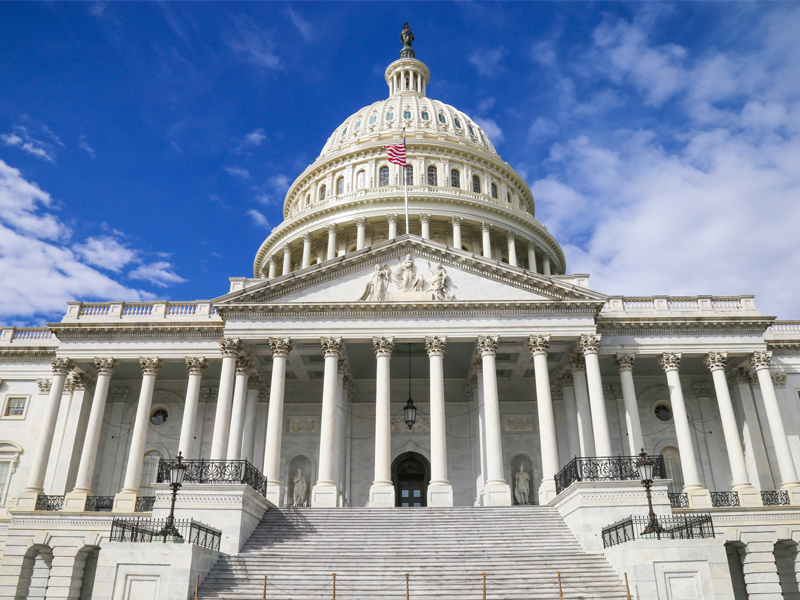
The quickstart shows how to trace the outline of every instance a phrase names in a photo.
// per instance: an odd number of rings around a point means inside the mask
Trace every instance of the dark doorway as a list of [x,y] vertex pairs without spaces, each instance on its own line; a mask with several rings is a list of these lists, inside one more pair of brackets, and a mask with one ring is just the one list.
[[427,502],[427,487],[430,476],[430,468],[427,460],[421,455],[414,452],[407,452],[396,459],[392,466],[393,481],[396,492],[396,507],[425,507]]

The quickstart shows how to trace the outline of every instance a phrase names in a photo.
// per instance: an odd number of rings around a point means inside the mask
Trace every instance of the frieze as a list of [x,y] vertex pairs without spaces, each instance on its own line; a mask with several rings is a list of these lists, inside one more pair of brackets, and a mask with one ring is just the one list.
[[533,431],[533,420],[531,415],[505,415],[503,418],[503,422],[504,430],[508,432],[524,432]]
[[289,433],[294,434],[302,434],[315,433],[317,430],[317,419],[299,418],[290,418],[289,423]]
[[[95,339],[124,338],[129,340],[190,338],[217,339],[224,329],[224,323],[200,326],[169,323],[156,323],[148,322],[135,325],[127,324],[123,326],[111,325],[105,323],[101,324],[82,323],[74,325],[68,324],[60,324],[51,326],[60,340],[75,339]],[[55,353],[51,350],[50,355]]]

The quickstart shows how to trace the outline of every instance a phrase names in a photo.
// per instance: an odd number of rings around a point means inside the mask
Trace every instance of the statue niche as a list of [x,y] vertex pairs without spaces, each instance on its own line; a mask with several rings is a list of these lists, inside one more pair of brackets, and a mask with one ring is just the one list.
[[533,504],[532,497],[532,489],[531,485],[532,479],[532,469],[530,459],[523,455],[518,455],[511,461],[512,473],[512,496],[514,505],[528,505]]
[[288,467],[286,480],[287,484],[285,505],[293,507],[305,507],[309,506],[310,496],[310,487],[313,481],[313,466],[310,460],[305,456],[296,456],[290,462]]

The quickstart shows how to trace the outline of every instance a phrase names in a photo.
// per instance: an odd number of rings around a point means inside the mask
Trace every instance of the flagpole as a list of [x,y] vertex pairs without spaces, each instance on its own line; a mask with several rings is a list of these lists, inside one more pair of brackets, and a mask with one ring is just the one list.
[[406,165],[404,165],[403,177],[404,179],[405,205],[405,214],[406,230],[406,234],[410,234],[409,221],[408,192],[407,185],[407,167],[408,155],[406,146],[405,133],[405,128],[403,128],[403,147],[406,154]]

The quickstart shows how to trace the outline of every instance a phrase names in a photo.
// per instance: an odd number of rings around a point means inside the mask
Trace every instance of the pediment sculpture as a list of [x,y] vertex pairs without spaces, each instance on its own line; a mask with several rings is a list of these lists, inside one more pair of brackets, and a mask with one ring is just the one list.
[[428,262],[428,269],[430,273],[430,281],[426,281],[424,276],[417,267],[411,253],[400,259],[400,263],[394,271],[386,264],[376,264],[359,300],[363,302],[382,302],[388,300],[398,300],[421,294],[429,293],[431,300],[441,301],[454,299],[453,295],[449,290],[449,279],[443,266],[438,263],[434,265]]

